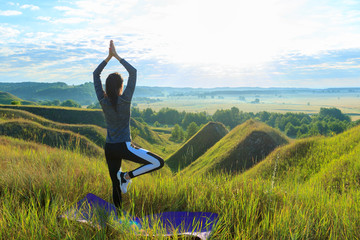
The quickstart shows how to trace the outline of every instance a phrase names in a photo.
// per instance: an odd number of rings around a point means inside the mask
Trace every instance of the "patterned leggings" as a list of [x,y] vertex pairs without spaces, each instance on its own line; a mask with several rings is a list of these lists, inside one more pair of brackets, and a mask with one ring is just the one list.
[[116,207],[121,208],[121,204],[122,200],[121,196],[120,183],[117,177],[117,173],[121,166],[122,159],[128,160],[143,165],[133,170],[128,172],[129,176],[132,178],[160,169],[164,166],[164,160],[159,156],[144,149],[138,148],[132,145],[131,142],[123,142],[119,143],[105,143],[105,155],[111,179],[113,188],[113,200]]

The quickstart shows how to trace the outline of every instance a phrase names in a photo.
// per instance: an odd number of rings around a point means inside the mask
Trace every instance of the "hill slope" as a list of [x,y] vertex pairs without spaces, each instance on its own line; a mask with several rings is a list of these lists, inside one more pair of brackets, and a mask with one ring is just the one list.
[[23,105],[36,105],[36,103],[34,102],[24,100],[17,97],[7,92],[4,92],[0,91],[0,104],[11,104],[12,101],[18,101]]
[[[58,126],[60,122],[61,127],[55,127],[60,129],[67,128],[72,128],[67,130],[69,130],[83,134],[85,126],[90,127],[88,126],[97,125],[93,126],[94,132],[101,132],[106,134],[106,130],[100,128],[106,128],[106,125],[102,110],[86,109],[77,109],[60,107],[48,106],[25,106],[5,105],[1,105],[2,111],[5,111],[5,109],[11,109],[22,110],[36,115],[31,116],[35,121],[46,125],[50,124],[49,121],[48,120],[54,121],[51,124],[53,128],[55,122]],[[160,144],[163,141],[156,132],[152,131],[149,127],[133,119],[131,119],[130,125],[138,129],[139,131],[138,135],[142,138],[151,143],[156,143]],[[96,139],[100,139],[99,146],[103,146],[105,142],[105,138],[100,138],[98,134],[96,134]],[[23,113],[22,113],[21,114],[22,118],[30,118]],[[36,116],[42,116],[41,122],[37,120]],[[80,126],[84,126],[77,130],[76,128]],[[91,139],[95,142],[99,140]],[[18,113],[14,115],[20,115],[19,111]],[[95,126],[97,126],[101,127],[99,128]]]
[[132,118],[131,118],[130,122],[130,126],[135,128],[138,129],[138,135],[142,138],[149,142],[149,143],[154,144],[154,143],[159,144],[163,143],[163,139],[154,131],[147,125],[140,122]]
[[[36,123],[40,124],[45,127],[60,130],[71,131],[71,132],[79,134],[87,138],[100,147],[103,148],[105,143],[106,135],[106,129],[95,125],[87,124],[69,124],[52,121],[32,113],[23,110],[19,110],[10,108],[0,108],[0,119],[6,120],[21,119],[32,121]],[[137,121],[132,119],[131,122],[131,126],[137,128],[137,136],[133,140],[136,145],[140,147],[145,148],[158,154],[160,154],[160,147],[157,146],[166,144],[162,138],[148,126],[141,123]],[[51,108],[45,108],[50,110],[52,112]]]
[[0,108],[8,108],[22,110],[32,113],[45,118],[53,121],[58,122],[69,124],[89,124],[96,125],[100,127],[106,127],[106,126],[103,114],[101,110],[89,109],[74,108],[66,107],[44,106],[29,106],[7,105],[1,105]]
[[40,124],[46,127],[53,128],[61,130],[66,130],[71,131],[75,133],[78,133],[86,137],[92,141],[100,147],[103,147],[105,143],[106,129],[102,128],[95,125],[83,124],[66,124],[52,121],[42,117],[23,110],[0,108],[0,119],[10,120],[11,119],[24,119],[32,121]]
[[323,187],[328,190],[335,190],[339,192],[345,191],[348,186],[356,187],[360,187],[360,126],[357,126],[345,132],[331,137],[317,137],[300,140],[286,146],[279,148],[268,156],[266,159],[250,170],[244,173],[244,177],[251,178],[261,178],[268,180],[275,176],[276,182],[280,184],[290,182],[295,182],[299,184],[307,184],[311,185],[315,182],[320,182]]
[[54,147],[69,149],[73,150],[78,149],[83,153],[90,156],[95,155],[99,155],[103,153],[103,150],[87,138],[78,134],[76,134],[70,131],[53,129],[54,128],[45,127],[39,124],[32,121],[17,119],[13,120],[4,121],[0,122],[0,135],[3,135],[44,144]]
[[228,133],[228,131],[223,124],[215,122],[209,122],[185,143],[181,146],[182,147],[178,150],[166,160],[166,163],[170,168],[173,171],[181,170],[190,164],[203,154],[218,141]]
[[288,143],[289,141],[285,135],[263,123],[253,120],[249,120],[244,123],[236,127],[212,147],[204,154],[182,171],[187,174],[204,173],[217,171],[236,172],[242,171],[248,169],[258,162],[262,160],[278,146]]

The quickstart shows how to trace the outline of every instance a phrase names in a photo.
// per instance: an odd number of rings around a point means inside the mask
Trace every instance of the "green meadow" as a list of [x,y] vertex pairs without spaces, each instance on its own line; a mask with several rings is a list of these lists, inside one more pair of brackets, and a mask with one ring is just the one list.
[[[168,211],[196,211],[213,212],[219,214],[219,219],[210,239],[360,239],[360,126],[355,126],[342,133],[326,137],[321,136],[299,139],[290,139],[281,132],[255,120],[249,120],[228,132],[220,123],[212,123],[214,127],[203,126],[194,136],[185,142],[171,141],[171,128],[149,126],[133,120],[131,124],[135,143],[158,154],[171,163],[160,170],[134,179],[129,192],[123,195],[124,210],[139,217],[153,213]],[[30,113],[24,108],[14,109],[0,108],[0,239],[169,239],[158,235],[156,226],[144,229],[148,236],[139,236],[127,225],[109,225],[103,229],[94,228],[86,224],[57,217],[88,193],[93,193],[110,202],[112,197],[111,183],[102,148],[106,132],[102,126],[86,123],[78,124],[44,117],[40,112],[53,113],[59,110],[63,114],[72,110],[64,108],[37,108],[38,114]],[[68,114],[75,119],[82,114],[100,119],[97,111],[78,110],[79,114]],[[123,169],[127,170],[135,166],[124,161]],[[219,139],[215,142],[206,142],[211,135]],[[252,165],[241,165],[245,161],[252,161]],[[262,153],[248,157],[247,153],[257,154]],[[183,239],[175,235],[174,239]],[[64,119],[65,115],[57,118]],[[271,144],[272,148],[265,148]]]
[[[137,107],[141,109],[151,108],[156,111],[158,111],[162,108],[166,107],[179,109],[179,111],[196,112],[206,111],[207,113],[212,114],[219,109],[229,109],[234,106],[245,112],[253,112],[255,113],[263,111],[284,113],[289,112],[302,112],[310,114],[318,113],[320,108],[325,107],[335,107],[339,109],[344,113],[349,114],[354,122],[360,118],[360,108],[359,104],[360,99],[359,95],[331,95],[309,94],[304,96],[296,94],[292,95],[283,95],[285,96],[265,95],[257,96],[253,95],[246,97],[246,101],[240,100],[238,96],[226,96],[223,98],[212,98],[200,99],[196,96],[157,98],[162,101],[148,103],[144,102],[137,104]],[[260,102],[256,104],[250,102],[259,97]]]

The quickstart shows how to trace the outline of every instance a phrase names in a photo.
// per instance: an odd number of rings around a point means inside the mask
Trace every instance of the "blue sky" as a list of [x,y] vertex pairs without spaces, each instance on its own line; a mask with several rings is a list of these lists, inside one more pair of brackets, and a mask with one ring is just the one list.
[[[69,84],[81,84],[92,80],[92,72],[106,56],[109,42],[113,38],[120,56],[126,59],[138,69],[138,85],[146,86],[197,87],[301,87],[317,88],[340,87],[360,87],[360,0],[319,0],[315,1],[301,0],[221,0],[102,0],[14,1],[3,0],[0,4],[0,82],[34,81],[39,82],[65,82]],[[103,76],[115,71],[127,74],[116,61],[112,60],[104,71]]]

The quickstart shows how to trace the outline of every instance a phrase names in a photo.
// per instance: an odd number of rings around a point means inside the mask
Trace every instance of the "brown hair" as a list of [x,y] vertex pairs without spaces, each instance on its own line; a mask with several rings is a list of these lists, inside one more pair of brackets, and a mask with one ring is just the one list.
[[123,79],[121,75],[119,73],[115,72],[110,74],[109,75],[106,80],[106,94],[108,97],[115,111],[117,111],[116,108],[119,92],[123,85]]

